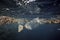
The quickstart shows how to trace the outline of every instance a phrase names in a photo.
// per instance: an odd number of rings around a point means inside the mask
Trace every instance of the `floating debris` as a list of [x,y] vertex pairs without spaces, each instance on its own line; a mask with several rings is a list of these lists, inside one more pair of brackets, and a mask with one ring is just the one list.
[[21,25],[19,25],[18,28],[18,32],[21,32],[23,30],[23,26]]

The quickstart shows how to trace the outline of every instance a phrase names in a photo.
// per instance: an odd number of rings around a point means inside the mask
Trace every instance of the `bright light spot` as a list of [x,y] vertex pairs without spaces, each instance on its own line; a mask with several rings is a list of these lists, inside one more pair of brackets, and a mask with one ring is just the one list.
[[8,8],[6,8],[6,10],[11,10]]
[[32,1],[37,1],[35,0],[28,0],[27,3],[34,2]]
[[32,2],[37,0],[29,0],[29,2]]
[[59,30],[60,30],[60,29],[56,29]]
[[22,5],[19,1],[17,4],[18,5]]

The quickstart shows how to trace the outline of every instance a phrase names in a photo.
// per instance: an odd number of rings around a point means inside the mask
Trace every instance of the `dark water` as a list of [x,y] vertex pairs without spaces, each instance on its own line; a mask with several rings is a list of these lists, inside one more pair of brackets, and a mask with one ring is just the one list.
[[40,25],[38,28],[34,29],[31,31],[25,30],[20,33],[16,33],[16,40],[59,40],[60,38],[60,30],[57,30],[60,28],[59,24],[43,24],[45,25]]
[[[17,6],[13,0],[9,1],[11,0],[0,0],[0,16],[10,16],[16,18],[25,18],[30,19],[38,17],[43,18],[48,18],[55,17],[55,15],[60,15],[60,4],[59,0],[36,0],[36,2],[32,2],[31,4],[24,7],[25,6],[21,7],[23,6]],[[46,24],[38,25],[40,26],[32,30],[30,30],[24,29],[23,31],[19,33],[18,31],[17,33],[18,28],[18,24],[8,24],[10,25],[6,25],[0,26],[0,40],[60,40],[60,30],[57,29],[60,29],[60,24]],[[9,8],[9,10],[6,10],[6,8]],[[41,8],[38,10],[36,9]],[[32,12],[33,13],[30,12],[31,10]],[[31,6],[30,7],[30,5],[31,5]]]
[[[6,33],[8,34],[4,34],[6,35],[2,37],[1,35],[1,40],[6,40],[4,39],[9,40],[60,40],[60,30],[57,29],[60,29],[60,24],[46,24],[38,25],[40,26],[36,28],[31,30],[24,29],[23,31],[19,33],[18,31],[17,33],[17,29],[18,25],[16,24],[8,24],[10,25],[5,25],[6,29],[5,27],[5,31],[7,28],[8,30]],[[10,32],[9,34],[7,33]]]
[[[57,29],[60,29],[60,24],[46,24],[38,25],[40,26],[36,28],[31,30],[24,29],[23,31],[19,33],[18,31],[17,33],[17,29],[18,25],[16,24],[12,25],[14,24],[10,24],[4,27],[7,27],[9,31],[11,33],[7,35],[9,36],[5,35],[8,37],[6,38],[3,37],[3,40],[5,39],[8,40],[60,40],[60,30]],[[9,30],[9,29],[10,29],[11,30]]]

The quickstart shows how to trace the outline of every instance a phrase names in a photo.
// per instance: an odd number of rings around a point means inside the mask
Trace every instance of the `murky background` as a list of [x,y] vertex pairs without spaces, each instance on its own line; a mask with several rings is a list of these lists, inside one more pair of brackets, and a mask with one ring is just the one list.
[[[12,0],[0,0],[0,16],[8,16],[16,18],[25,18],[29,20],[39,17],[40,18],[51,18],[51,17],[55,18],[56,17],[60,15],[60,4],[59,0],[37,0],[34,2],[28,3],[30,4],[25,5],[23,4],[22,6],[18,3],[22,0],[14,0],[16,1]],[[38,25],[40,26],[32,30],[30,30],[24,29],[23,31],[19,33],[18,30],[18,25],[16,22],[15,24],[11,24],[0,26],[0,40],[60,40],[60,29],[59,31],[60,27],[60,24],[44,24]],[[17,6],[17,4],[18,4],[18,5]],[[59,18],[60,17],[58,17],[58,18]],[[57,16],[56,16],[56,15],[57,15]]]

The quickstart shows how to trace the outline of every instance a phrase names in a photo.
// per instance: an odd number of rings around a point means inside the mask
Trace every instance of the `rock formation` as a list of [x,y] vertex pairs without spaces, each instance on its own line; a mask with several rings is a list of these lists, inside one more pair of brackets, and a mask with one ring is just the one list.
[[29,30],[33,30],[31,29],[34,28],[41,24],[53,24],[60,23],[60,19],[46,19],[42,18],[44,19],[39,18],[35,18],[30,21],[26,19],[17,19],[12,17],[6,16],[0,16],[0,25],[3,25],[13,23],[17,23],[18,25],[18,32],[21,32],[22,31],[24,27]]

